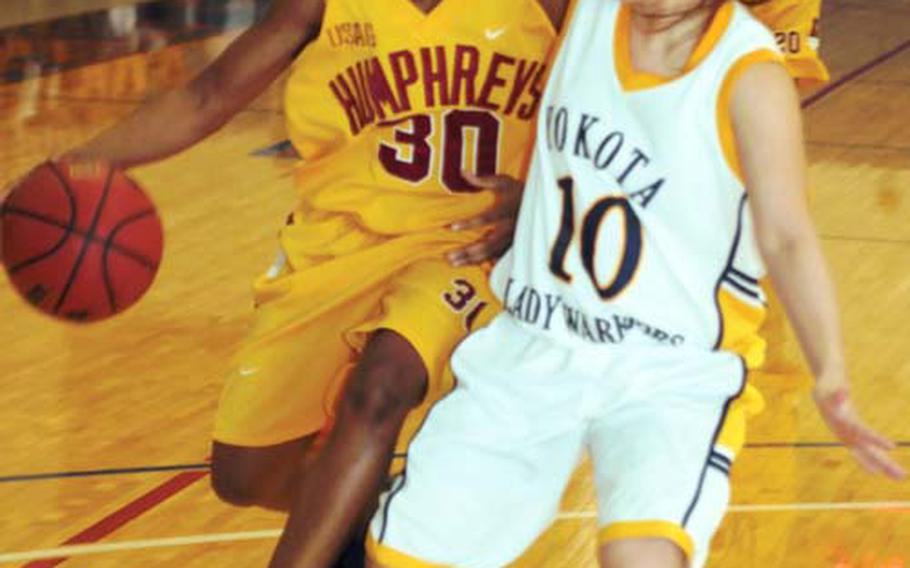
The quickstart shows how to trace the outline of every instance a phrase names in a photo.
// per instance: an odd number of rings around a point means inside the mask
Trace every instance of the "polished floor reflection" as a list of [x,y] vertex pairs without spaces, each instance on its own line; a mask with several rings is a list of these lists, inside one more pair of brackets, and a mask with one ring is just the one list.
[[168,46],[210,37],[247,26],[260,17],[270,0],[162,0],[135,5],[130,5],[6,29],[0,29],[0,81],[13,82],[131,55],[156,51]]
[[[255,152],[284,140],[281,80],[213,137],[176,158],[133,172],[158,205],[166,230],[165,258],[152,291],[133,309],[107,323],[80,328],[56,324],[25,306],[0,278],[0,566],[102,568],[255,568],[265,566],[283,518],[269,512],[229,508],[215,500],[206,480],[210,433],[223,370],[251,320],[249,281],[272,261],[276,231],[294,200],[293,161]],[[872,423],[902,444],[897,458],[910,467],[910,221],[910,0],[824,0],[823,53],[835,77],[836,87],[804,110],[814,193],[813,210],[839,289],[857,402]],[[752,425],[749,444],[734,469],[733,507],[715,541],[709,568],[910,568],[910,487],[865,476],[830,438],[807,397],[808,382],[791,333],[778,313],[767,328],[771,346],[767,371],[757,378],[770,404]],[[263,12],[264,1],[168,0],[0,30],[0,188],[48,156],[65,150],[132,111],[143,98],[188,81],[238,33]],[[515,566],[523,568],[593,568],[593,488],[588,470],[582,467],[566,493],[560,519]]]

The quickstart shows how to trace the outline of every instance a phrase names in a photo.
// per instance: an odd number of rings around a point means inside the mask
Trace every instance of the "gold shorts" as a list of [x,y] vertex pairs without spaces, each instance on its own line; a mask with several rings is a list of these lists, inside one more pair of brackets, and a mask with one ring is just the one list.
[[244,344],[234,358],[219,405],[213,439],[226,444],[253,447],[274,445],[317,433],[331,423],[339,391],[373,330],[389,329],[405,337],[418,352],[426,365],[429,381],[425,400],[406,420],[397,449],[402,454],[431,407],[451,390],[455,382],[447,366],[450,354],[471,328],[485,325],[500,309],[487,285],[488,270],[476,266],[452,268],[441,254],[430,254],[440,248],[439,239],[423,236],[412,239],[405,237],[366,246],[343,256],[303,263],[299,260],[274,269],[254,283],[257,317]]

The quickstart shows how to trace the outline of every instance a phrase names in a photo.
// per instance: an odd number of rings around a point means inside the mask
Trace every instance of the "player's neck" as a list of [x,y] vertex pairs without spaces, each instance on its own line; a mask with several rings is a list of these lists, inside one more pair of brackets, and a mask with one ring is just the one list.
[[424,13],[428,14],[434,10],[443,0],[410,0],[416,7]]
[[683,5],[677,0],[654,0],[650,2],[635,3],[629,6],[630,14],[629,50],[634,69],[663,76],[674,76],[682,72],[716,12],[716,7],[713,3],[694,0]]

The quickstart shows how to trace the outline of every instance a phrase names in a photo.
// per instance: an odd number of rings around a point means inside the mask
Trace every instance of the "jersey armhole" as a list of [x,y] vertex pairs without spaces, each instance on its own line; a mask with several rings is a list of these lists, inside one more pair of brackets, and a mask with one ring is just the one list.
[[830,82],[830,74],[824,62],[814,53],[810,53],[791,57],[784,58],[784,64],[790,74],[798,83],[802,87],[818,86]]
[[744,73],[755,64],[766,62],[777,62],[786,68],[786,63],[781,53],[768,49],[760,49],[741,56],[729,69],[723,81],[717,100],[716,117],[719,138],[726,163],[737,179],[744,185],[744,179],[738,153],[731,115],[731,101],[734,88],[738,80]]

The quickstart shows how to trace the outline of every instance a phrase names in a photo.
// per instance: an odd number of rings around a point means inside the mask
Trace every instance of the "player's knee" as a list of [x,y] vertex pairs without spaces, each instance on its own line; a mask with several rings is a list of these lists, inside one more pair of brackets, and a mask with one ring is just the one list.
[[399,425],[408,412],[421,401],[426,385],[425,374],[412,368],[404,367],[392,361],[370,365],[357,371],[353,377],[342,402],[346,414],[355,419],[368,423],[374,427]]
[[255,478],[235,472],[226,467],[218,467],[213,463],[211,479],[211,486],[220,500],[228,504],[239,507],[249,507],[260,505],[261,498]]
[[[280,481],[268,467],[244,454],[239,456],[235,448],[227,448],[216,444],[213,453],[211,475],[211,485],[215,493],[223,502],[239,507],[249,507],[256,506],[274,508],[274,494]],[[273,470],[277,465],[271,464]]]
[[651,539],[633,539],[613,541],[602,546],[599,553],[601,568],[685,568],[689,565],[685,554],[679,546],[670,540],[655,538]]

